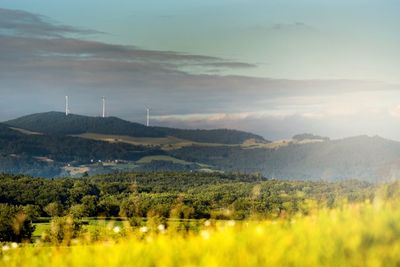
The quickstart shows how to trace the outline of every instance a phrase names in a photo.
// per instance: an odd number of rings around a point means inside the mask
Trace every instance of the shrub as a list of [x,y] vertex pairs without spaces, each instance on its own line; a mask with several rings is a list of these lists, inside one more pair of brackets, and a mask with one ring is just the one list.
[[81,222],[77,221],[71,216],[67,216],[65,217],[56,217],[51,220],[50,225],[50,229],[46,231],[43,236],[43,240],[46,242],[50,242],[54,244],[60,244],[62,243],[66,245],[70,245],[73,238],[77,238],[81,230]]
[[25,241],[25,240],[29,241],[35,228],[32,225],[28,219],[27,221],[27,216],[24,212],[22,207],[18,207],[6,204],[0,204],[0,241],[5,241],[18,242]]

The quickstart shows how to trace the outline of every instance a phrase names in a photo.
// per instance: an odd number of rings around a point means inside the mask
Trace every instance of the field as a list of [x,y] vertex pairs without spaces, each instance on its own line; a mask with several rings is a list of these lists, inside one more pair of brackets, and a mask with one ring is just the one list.
[[398,266],[400,262],[400,209],[397,204],[377,200],[372,203],[346,204],[343,207],[331,210],[326,209],[314,210],[310,215],[293,217],[294,218],[260,221],[250,220],[242,222],[228,221],[204,221],[200,231],[178,232],[168,228],[155,230],[150,228],[141,228],[125,232],[111,228],[108,238],[94,242],[87,236],[74,240],[71,246],[50,246],[39,243],[32,245],[4,246],[1,253],[0,266],[160,266]]
[[[82,220],[83,224],[82,229],[82,231],[95,231],[99,230],[100,231],[104,229],[116,227],[117,226],[123,228],[126,226],[126,220],[122,220],[108,219],[107,220],[94,218],[87,218],[83,219]],[[43,222],[34,223],[35,229],[32,236],[34,240],[39,240],[43,234],[47,231],[51,229],[51,225],[50,222],[51,218],[43,218]]]
[[135,137],[119,135],[112,135],[93,133],[83,133],[85,134],[75,135],[78,137],[94,140],[98,140],[103,141],[114,143],[125,143],[135,145],[140,145],[152,147],[157,146],[166,151],[194,145],[203,146],[238,146],[236,145],[232,145],[213,143],[207,143],[197,142],[186,140],[171,136],[159,138],[143,137]]
[[323,140],[317,139],[313,140],[309,139],[298,141],[293,139],[283,140],[279,140],[271,142],[260,142],[253,139],[249,139],[245,141],[241,144],[226,144],[212,143],[196,142],[182,139],[170,136],[161,138],[141,137],[134,137],[118,135],[112,135],[92,133],[86,133],[75,136],[79,137],[93,140],[97,140],[104,141],[114,143],[125,143],[135,145],[140,145],[152,147],[157,146],[166,151],[178,149],[185,147],[196,145],[196,146],[217,147],[223,146],[228,147],[241,147],[247,149],[263,148],[266,149],[274,149],[287,146],[290,144],[305,144],[323,142]]

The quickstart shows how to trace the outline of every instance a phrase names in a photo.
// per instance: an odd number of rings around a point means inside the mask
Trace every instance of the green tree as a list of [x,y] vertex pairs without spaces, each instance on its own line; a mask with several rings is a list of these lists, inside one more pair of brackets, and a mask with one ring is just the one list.
[[51,220],[50,225],[50,229],[44,232],[43,239],[46,242],[50,242],[54,244],[59,244],[70,245],[72,240],[78,236],[81,230],[81,223],[73,218],[72,216],[68,216],[64,217],[56,217]]
[[83,197],[82,196],[81,202],[85,207],[86,213],[87,211],[87,216],[95,216],[97,213],[97,196],[91,195],[87,195]]
[[40,207],[36,205],[27,205],[22,207],[23,211],[26,216],[26,220],[29,220],[31,222],[39,217],[40,217]]
[[80,218],[88,216],[88,213],[86,209],[85,205],[81,204],[74,204],[76,205],[72,205],[69,209],[69,214],[75,218]]
[[62,215],[63,209],[62,205],[56,202],[51,202],[53,203],[49,203],[45,208],[44,206],[44,211],[51,217],[57,217]]

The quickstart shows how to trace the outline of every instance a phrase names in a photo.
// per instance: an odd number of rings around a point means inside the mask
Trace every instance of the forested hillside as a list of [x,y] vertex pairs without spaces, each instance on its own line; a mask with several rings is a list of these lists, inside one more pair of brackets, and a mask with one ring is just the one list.
[[262,142],[266,142],[261,136],[241,131],[224,129],[210,130],[189,130],[160,127],[147,127],[141,124],[127,121],[114,117],[107,117],[105,118],[84,116],[71,114],[66,117],[64,113],[58,112],[49,112],[43,113],[33,114],[5,122],[7,125],[41,133],[63,135],[68,135],[88,133],[94,133],[116,135],[123,135],[137,137],[161,137],[172,136],[187,140],[198,142],[229,144],[239,144],[249,139],[255,139]]
[[61,167],[69,163],[80,164],[91,162],[91,160],[102,161],[119,159],[135,161],[145,156],[157,154],[163,154],[163,151],[153,148],[117,143],[114,144],[105,142],[90,140],[74,137],[51,135],[27,135],[10,129],[5,125],[0,124],[0,168],[1,172],[17,173],[23,173],[38,176],[44,176],[48,177],[57,176],[61,173]]
[[70,135],[90,132],[95,133],[128,135],[138,137],[163,137],[165,134],[152,128],[149,128],[141,124],[129,122],[115,117],[108,117],[104,118],[84,116],[72,114],[65,116],[65,114],[60,112],[48,112],[42,113],[34,114],[18,118],[14,120],[7,121],[6,124],[15,127],[48,134],[65,135]]

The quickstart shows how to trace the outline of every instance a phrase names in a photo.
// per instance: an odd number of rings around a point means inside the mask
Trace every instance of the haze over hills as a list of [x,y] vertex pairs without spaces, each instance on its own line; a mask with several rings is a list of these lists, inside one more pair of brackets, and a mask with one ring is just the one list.
[[155,170],[178,171],[228,171],[252,173],[258,172],[268,178],[316,180],[322,179],[327,180],[356,179],[372,181],[397,179],[400,175],[400,142],[393,141],[378,137],[359,136],[336,140],[310,134],[295,135],[292,140],[270,142],[257,135],[239,131],[223,129],[219,130],[187,130],[159,127],[147,127],[141,124],[125,121],[115,117],[105,118],[69,115],[57,112],[50,112],[25,116],[0,125],[0,172],[23,173],[49,177],[74,175],[79,176],[87,172],[91,174],[121,171],[151,171]]
[[213,164],[227,171],[259,172],[267,177],[281,179],[330,180],[355,179],[373,181],[380,181],[391,180],[400,178],[400,142],[393,141],[378,137],[359,136],[336,140],[331,140],[303,143],[289,142],[284,146],[280,146],[276,148],[264,148],[244,149],[236,147],[202,147],[198,146],[181,148],[170,153],[176,157],[205,164]]

